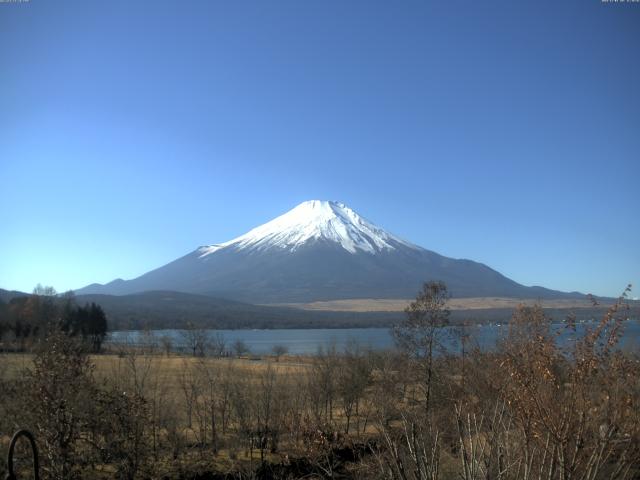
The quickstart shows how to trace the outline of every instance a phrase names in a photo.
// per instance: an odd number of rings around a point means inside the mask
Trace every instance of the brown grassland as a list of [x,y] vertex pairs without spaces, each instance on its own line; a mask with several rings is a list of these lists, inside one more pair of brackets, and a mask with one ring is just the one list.
[[[447,324],[449,303],[445,285],[430,282],[406,311],[406,319],[394,328],[398,351],[367,351],[352,343],[342,353],[330,348],[305,358],[285,355],[221,359],[194,343],[192,355],[178,355],[160,343],[138,348],[114,347],[100,354],[90,354],[81,340],[53,328],[19,344],[21,351],[0,354],[0,454],[6,455],[10,434],[22,427],[33,432],[39,447],[42,478],[61,480],[79,478],[164,479],[287,479],[302,478],[436,480],[565,480],[632,479],[640,477],[640,355],[617,348],[627,317],[624,294],[585,334],[578,334],[570,316],[563,327],[573,341],[561,348],[549,318],[539,305],[519,305],[514,312],[507,337],[491,351],[481,351],[461,332],[457,351],[444,351],[440,326]],[[26,475],[30,467],[26,447],[21,442],[17,452],[19,471]],[[205,332],[192,332],[194,341],[209,342]]]
[[[276,305],[298,308],[305,310],[358,312],[403,312],[412,301],[412,299],[368,299],[352,299],[310,302],[306,303],[288,303]],[[515,309],[521,304],[536,303],[534,299],[491,297],[451,298],[448,304],[449,309],[455,310],[500,309],[504,308]],[[582,298],[576,299],[565,299],[545,300],[542,304],[544,308],[565,309],[585,309],[593,307],[592,301]],[[611,301],[602,305],[609,306],[615,302]]]

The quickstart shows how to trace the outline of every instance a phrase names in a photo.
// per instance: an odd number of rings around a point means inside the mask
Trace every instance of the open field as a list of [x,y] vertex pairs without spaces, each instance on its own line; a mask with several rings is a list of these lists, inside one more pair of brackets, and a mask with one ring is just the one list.
[[[412,299],[346,299],[342,300],[321,301],[306,303],[291,303],[277,304],[277,306],[283,306],[305,310],[326,311],[361,312],[401,312],[409,305]],[[476,297],[472,298],[451,298],[447,306],[452,310],[469,310],[515,308],[520,304],[533,304],[539,299],[488,297]],[[587,299],[558,299],[539,301],[544,308],[571,309],[593,308],[592,303]],[[602,306],[608,306],[611,302],[603,302]]]
[[[267,373],[273,373],[278,380],[285,379],[289,382],[293,380],[298,381],[309,371],[313,361],[311,357],[294,357],[284,356],[278,361],[273,357],[268,356],[251,358],[218,358],[185,356],[173,354],[169,355],[136,351],[130,349],[124,353],[113,353],[87,356],[93,366],[92,375],[99,382],[116,383],[139,389],[141,394],[150,388],[159,389],[164,397],[173,401],[181,401],[186,380],[196,382],[191,376],[196,372],[231,372],[234,378],[246,380],[252,383]],[[27,370],[33,370],[35,354],[30,353],[2,353],[0,357],[0,379],[13,380],[21,378]]]

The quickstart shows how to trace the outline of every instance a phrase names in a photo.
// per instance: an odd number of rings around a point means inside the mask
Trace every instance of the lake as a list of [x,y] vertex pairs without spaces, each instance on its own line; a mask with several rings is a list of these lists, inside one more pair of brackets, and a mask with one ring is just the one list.
[[[371,348],[377,350],[391,349],[395,346],[389,328],[353,328],[351,329],[290,329],[256,330],[209,330],[211,335],[220,334],[224,337],[228,350],[234,341],[241,340],[249,347],[251,353],[260,355],[270,353],[275,345],[281,345],[287,348],[290,354],[308,355],[317,353],[319,348],[325,348],[335,345],[337,350],[343,350],[351,342],[355,342],[363,348]],[[447,327],[441,330],[444,345],[450,350],[459,350],[461,329],[469,340],[469,344],[478,345],[483,349],[490,349],[508,332],[508,325],[482,325],[457,329]],[[184,330],[155,330],[150,333],[141,331],[113,331],[109,335],[106,343],[140,345],[147,344],[151,341],[157,341],[163,336],[170,337],[175,348],[179,350],[184,347]],[[619,348],[639,350],[640,346],[640,321],[636,319],[624,322],[624,334]],[[566,343],[574,336],[565,329],[563,324],[554,324],[554,328],[563,329],[559,338],[561,342]],[[595,323],[583,323],[576,326],[579,335],[586,328],[595,326]]]

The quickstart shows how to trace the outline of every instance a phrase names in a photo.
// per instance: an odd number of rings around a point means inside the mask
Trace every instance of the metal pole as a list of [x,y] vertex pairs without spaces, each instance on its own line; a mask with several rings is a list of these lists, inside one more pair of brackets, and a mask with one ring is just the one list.
[[22,436],[26,437],[28,440],[32,449],[33,459],[34,479],[39,480],[39,474],[38,453],[36,443],[33,435],[27,430],[18,430],[13,436],[10,443],[7,458],[7,467],[8,473],[5,480],[18,480],[13,470],[13,463],[14,449],[18,439]]

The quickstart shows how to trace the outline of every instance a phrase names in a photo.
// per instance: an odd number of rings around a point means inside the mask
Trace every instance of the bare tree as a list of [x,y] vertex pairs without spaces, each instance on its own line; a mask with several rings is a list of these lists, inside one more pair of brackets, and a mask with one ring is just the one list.
[[[519,479],[566,479],[631,478],[638,473],[634,466],[640,464],[640,419],[637,413],[640,409],[640,401],[631,378],[640,373],[640,367],[637,361],[615,350],[621,333],[626,307],[626,292],[605,314],[595,328],[587,330],[586,334],[577,336],[565,352],[556,341],[557,332],[539,305],[518,307],[513,316],[508,337],[502,348],[502,394],[512,413],[514,425],[518,429],[522,454]],[[573,332],[573,324],[566,327]]]
[[147,403],[143,396],[113,388],[98,391],[94,402],[95,414],[91,420],[90,425],[91,429],[94,434],[92,444],[99,449],[103,461],[107,461],[115,466],[115,478],[130,480],[134,480],[147,463],[150,451],[147,439],[147,428],[149,421]]
[[383,478],[396,480],[438,480],[440,476],[440,441],[439,432],[432,430],[430,426],[425,429],[422,425],[403,417],[401,427],[398,432],[386,427],[382,428],[381,435],[384,448],[377,456]]
[[191,363],[185,358],[182,363],[178,379],[179,386],[183,397],[187,423],[186,427],[190,430],[193,426],[193,419],[195,407],[200,391],[200,386]]
[[46,346],[34,359],[34,371],[29,373],[29,384],[31,388],[29,399],[34,415],[34,421],[45,461],[44,467],[49,479],[65,480],[75,475],[79,458],[79,446],[82,430],[91,417],[90,410],[91,400],[96,390],[92,375],[93,367],[88,357],[84,354],[82,345],[58,331],[54,331],[47,337]]
[[276,361],[279,362],[281,356],[285,355],[288,353],[288,349],[286,346],[279,344],[273,346],[272,351],[276,358]]
[[171,336],[167,335],[164,335],[160,337],[160,343],[163,351],[167,357],[169,356],[173,348],[173,340]]
[[212,355],[215,357],[221,357],[225,355],[226,347],[226,340],[223,334],[217,331],[216,333],[210,340]]
[[233,342],[232,347],[232,348],[238,358],[249,353],[249,348],[246,343],[242,340],[238,339]]
[[314,415],[318,424],[330,424],[333,420],[333,416],[334,402],[336,398],[336,389],[337,377],[336,373],[339,367],[338,356],[335,344],[331,344],[327,349],[320,347],[317,354],[313,360],[312,369],[308,377],[309,382],[308,386],[310,393]]
[[194,357],[199,356],[201,357],[206,355],[208,349],[211,343],[209,331],[205,329],[197,327],[193,323],[188,323],[186,329],[182,331],[182,336],[185,346],[187,347]]
[[[368,360],[362,353],[356,342],[349,342],[345,351],[340,359],[340,366],[337,377],[337,392],[341,401],[342,410],[346,419],[345,432],[348,435],[352,417],[359,414],[359,407],[361,400],[370,381],[371,372]],[[360,430],[356,425],[356,431]]]
[[405,309],[406,319],[393,327],[392,332],[399,347],[411,356],[421,367],[422,376],[421,381],[424,391],[425,413],[429,413],[431,398],[434,369],[434,350],[442,346],[440,339],[441,335],[441,327],[448,325],[449,311],[447,304],[449,297],[446,285],[442,282],[428,282],[423,285],[422,290],[411,304]]

